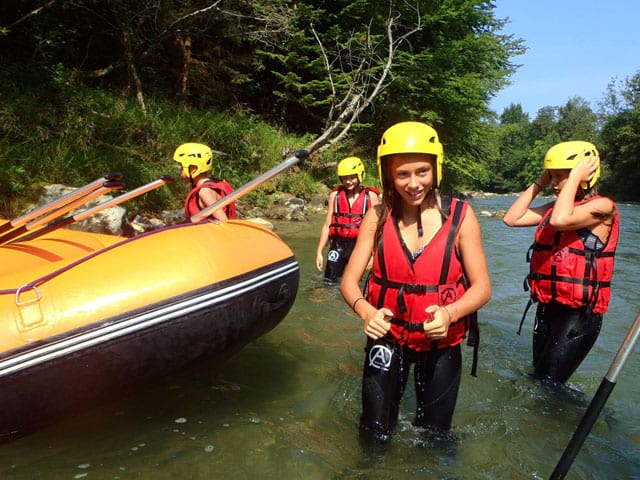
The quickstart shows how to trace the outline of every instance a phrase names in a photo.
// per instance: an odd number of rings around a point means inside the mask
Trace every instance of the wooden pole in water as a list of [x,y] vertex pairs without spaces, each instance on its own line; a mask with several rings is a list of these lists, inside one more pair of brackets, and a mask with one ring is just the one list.
[[638,312],[635,319],[618,351],[618,352],[592,400],[579,425],[550,477],[550,480],[560,480],[565,478],[565,476],[586,439],[612,391],[615,386],[617,378],[633,348],[637,342],[640,335],[640,312]]

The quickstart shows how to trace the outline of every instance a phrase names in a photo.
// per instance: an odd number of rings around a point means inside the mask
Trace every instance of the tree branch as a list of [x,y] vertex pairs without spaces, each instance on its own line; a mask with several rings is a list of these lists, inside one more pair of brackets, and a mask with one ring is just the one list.
[[[361,60],[359,66],[352,74],[353,82],[342,100],[338,102],[331,66],[319,37],[313,29],[314,36],[319,44],[322,54],[334,97],[327,122],[327,126],[320,136],[305,148],[312,154],[323,152],[344,138],[347,134],[361,113],[372,104],[377,96],[392,83],[391,72],[398,49],[412,35],[422,29],[419,11],[416,5],[417,22],[415,27],[398,37],[394,37],[395,26],[400,17],[389,17],[386,23],[387,52],[386,59],[377,60],[375,54],[375,48],[372,44],[371,25],[367,27],[366,46],[370,54]],[[376,64],[382,63],[384,61],[382,71],[377,78],[368,73]],[[342,108],[334,119],[337,107]]]
[[46,8],[50,6],[58,0],[50,0],[41,6],[36,8],[12,23],[6,26],[7,27],[0,28],[0,30],[8,30],[17,25],[21,23],[29,18],[42,12]]

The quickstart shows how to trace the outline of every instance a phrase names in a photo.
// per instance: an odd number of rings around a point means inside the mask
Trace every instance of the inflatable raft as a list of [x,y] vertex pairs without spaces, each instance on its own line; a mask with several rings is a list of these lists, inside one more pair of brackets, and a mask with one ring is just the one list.
[[205,222],[172,226],[130,238],[60,229],[33,240],[0,244],[0,441],[7,441],[75,411],[85,404],[112,395],[123,388],[177,369],[202,356],[224,359],[275,327],[287,314],[295,299],[299,280],[299,265],[289,247],[273,232],[252,222],[232,220],[223,223]]

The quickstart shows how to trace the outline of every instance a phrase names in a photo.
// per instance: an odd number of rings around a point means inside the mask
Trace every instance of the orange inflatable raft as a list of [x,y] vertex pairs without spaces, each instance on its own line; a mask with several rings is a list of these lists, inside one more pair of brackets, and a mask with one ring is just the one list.
[[14,241],[0,247],[0,441],[12,439],[73,411],[80,406],[131,385],[176,369],[204,355],[224,359],[273,328],[286,316],[295,299],[299,281],[299,265],[289,247],[273,232],[252,222],[232,220],[223,223],[205,222],[173,226],[129,238],[60,229],[29,241]]

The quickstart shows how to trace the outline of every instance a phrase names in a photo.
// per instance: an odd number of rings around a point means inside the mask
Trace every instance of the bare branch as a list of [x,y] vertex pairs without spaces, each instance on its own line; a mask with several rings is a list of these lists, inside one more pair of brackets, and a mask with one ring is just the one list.
[[74,69],[71,75],[71,80],[74,80],[88,78],[97,78],[105,76],[111,73],[115,69],[123,66],[125,62],[117,62],[109,65],[103,68],[91,70],[82,70]]
[[[394,37],[395,26],[400,17],[389,16],[386,26],[387,50],[386,58],[377,59],[375,55],[375,46],[372,42],[371,25],[367,27],[366,50],[371,53],[362,59],[357,67],[352,73],[352,83],[342,100],[338,101],[331,65],[319,37],[314,30],[314,35],[320,46],[328,76],[330,80],[332,88],[333,101],[327,121],[327,125],[323,133],[306,148],[311,153],[319,153],[326,150],[344,138],[347,134],[361,113],[372,104],[377,96],[390,85],[393,80],[391,73],[398,50],[405,41],[422,28],[418,9],[416,6],[417,21],[414,28],[397,37]],[[384,63],[381,73],[375,79],[369,72],[372,66]],[[339,108],[339,113],[336,118],[332,117]]]
[[[310,24],[311,30],[319,46],[325,66],[331,87],[332,93],[332,97],[335,98],[337,94],[335,85],[329,60],[323,45],[313,25],[314,24]],[[332,118],[335,106],[335,102],[332,102],[329,114],[329,118]]]
[[50,0],[42,6],[36,8],[12,23],[1,29],[0,30],[5,29],[9,29],[21,23],[31,17],[40,13],[41,11],[50,6],[58,0]]
[[206,7],[189,13],[179,18],[172,23],[162,32],[160,36],[164,35],[165,33],[169,31],[178,24],[190,18],[202,15],[212,10],[217,9],[218,5],[223,2],[222,0],[218,0]]

